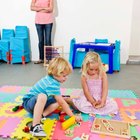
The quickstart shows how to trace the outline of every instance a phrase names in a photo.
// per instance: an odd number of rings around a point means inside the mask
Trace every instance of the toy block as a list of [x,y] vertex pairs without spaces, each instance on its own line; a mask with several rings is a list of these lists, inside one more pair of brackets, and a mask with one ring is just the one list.
[[70,117],[68,120],[67,120],[62,123],[62,129],[65,130],[74,124],[75,124],[76,120],[75,122],[75,116]]

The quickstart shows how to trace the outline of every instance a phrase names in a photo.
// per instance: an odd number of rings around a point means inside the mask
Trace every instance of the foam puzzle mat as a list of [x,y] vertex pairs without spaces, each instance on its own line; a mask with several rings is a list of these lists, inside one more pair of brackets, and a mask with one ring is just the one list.
[[[44,129],[47,134],[47,137],[42,138],[38,138],[40,139],[45,140],[84,140],[80,138],[83,135],[88,135],[88,140],[127,140],[126,138],[122,138],[114,136],[111,136],[103,134],[98,134],[91,132],[91,128],[94,120],[96,118],[102,118],[112,120],[124,121],[128,122],[132,122],[132,121],[138,125],[130,125],[130,136],[134,136],[140,139],[140,100],[133,91],[129,90],[109,90],[109,96],[113,98],[117,103],[119,107],[119,112],[116,116],[106,115],[100,115],[90,116],[87,114],[82,113],[81,115],[83,120],[80,125],[76,124],[71,126],[69,129],[71,133],[67,134],[62,130],[61,123],[59,120],[59,114],[55,113],[52,114],[48,116],[46,120],[44,121],[43,126]],[[29,139],[37,140],[39,139],[35,137],[34,137],[30,134],[23,131],[24,128],[27,124],[32,122],[32,116],[23,109],[15,112],[12,111],[12,108],[18,105],[21,105],[23,95],[27,93],[29,91],[30,87],[24,86],[9,86],[5,85],[7,86],[0,86],[0,138],[7,139],[7,138],[16,139],[31,140]],[[61,88],[61,93],[64,95],[76,95],[80,93],[81,89],[75,89]],[[132,120],[133,119],[129,116],[132,116],[136,118]]]

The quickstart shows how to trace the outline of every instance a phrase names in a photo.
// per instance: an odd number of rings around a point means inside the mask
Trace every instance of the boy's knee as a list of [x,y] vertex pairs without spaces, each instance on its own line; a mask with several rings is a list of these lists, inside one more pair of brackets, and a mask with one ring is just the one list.
[[37,101],[45,102],[44,101],[46,102],[47,100],[47,95],[46,95],[42,93],[38,95]]

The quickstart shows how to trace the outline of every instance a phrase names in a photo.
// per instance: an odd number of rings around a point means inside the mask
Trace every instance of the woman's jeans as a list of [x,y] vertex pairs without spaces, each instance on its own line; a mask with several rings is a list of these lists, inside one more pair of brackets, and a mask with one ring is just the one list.
[[39,44],[38,42],[39,52],[39,58],[40,60],[44,60],[44,45],[49,46],[51,46],[52,45],[51,40],[51,35],[53,23],[49,23],[51,24],[35,24],[36,26],[36,28],[38,36]]

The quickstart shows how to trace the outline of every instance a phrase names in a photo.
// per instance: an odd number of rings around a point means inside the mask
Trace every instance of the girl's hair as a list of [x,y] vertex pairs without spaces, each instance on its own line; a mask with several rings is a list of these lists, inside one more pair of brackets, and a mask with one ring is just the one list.
[[50,62],[47,71],[48,69],[48,75],[51,75],[54,76],[52,75],[59,76],[63,73],[61,72],[65,72],[66,74],[70,74],[72,71],[72,67],[68,61],[61,57],[55,57],[57,58],[53,58]]
[[91,64],[98,63],[99,65],[99,74],[100,76],[103,70],[103,67],[99,54],[94,52],[88,52],[85,57],[82,65],[82,75],[85,76],[87,75],[87,72],[89,68],[89,64],[90,64],[93,63]]

